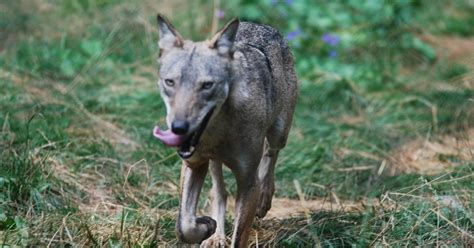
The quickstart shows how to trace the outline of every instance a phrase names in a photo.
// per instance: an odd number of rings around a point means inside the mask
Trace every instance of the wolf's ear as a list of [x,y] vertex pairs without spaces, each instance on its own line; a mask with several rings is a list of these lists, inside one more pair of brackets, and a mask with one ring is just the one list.
[[217,49],[219,54],[228,56],[232,54],[232,49],[235,39],[236,35],[239,25],[239,20],[234,18],[234,19],[227,23],[221,30],[217,32],[209,42],[210,46],[210,48]]
[[183,44],[183,40],[181,36],[172,25],[165,17],[160,14],[157,15],[157,20],[159,28],[159,40],[158,44],[160,49],[160,55],[162,50],[166,50],[170,49],[174,47],[182,47],[184,43]]

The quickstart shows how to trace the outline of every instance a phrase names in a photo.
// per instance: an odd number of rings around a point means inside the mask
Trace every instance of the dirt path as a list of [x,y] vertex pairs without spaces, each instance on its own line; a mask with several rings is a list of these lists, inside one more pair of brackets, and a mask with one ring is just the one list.
[[325,210],[326,211],[332,211],[336,212],[341,211],[347,212],[348,211],[359,211],[363,209],[363,206],[361,202],[344,201],[334,202],[329,199],[318,199],[304,200],[304,201],[292,199],[284,198],[274,198],[272,202],[272,207],[268,213],[266,218],[272,218],[283,219],[298,216],[312,212]]

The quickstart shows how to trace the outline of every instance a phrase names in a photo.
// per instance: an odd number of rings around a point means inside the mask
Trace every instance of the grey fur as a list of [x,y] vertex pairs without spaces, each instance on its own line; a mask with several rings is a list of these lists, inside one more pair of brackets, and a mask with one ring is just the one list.
[[[194,154],[183,161],[181,177],[181,201],[179,218],[177,222],[177,231],[179,238],[188,243],[201,243],[201,246],[219,246],[225,243],[224,223],[226,198],[226,193],[222,176],[222,163],[230,168],[237,181],[236,215],[232,243],[233,247],[246,247],[251,223],[255,215],[263,218],[270,208],[274,190],[274,167],[280,150],[285,146],[296,102],[298,87],[292,54],[288,45],[278,32],[272,27],[234,20],[230,22],[210,40],[199,42],[184,40],[165,18],[158,16],[160,31],[160,91],[167,107],[167,124],[171,127],[171,122],[178,119],[188,121],[190,125],[189,134],[198,129],[205,116],[213,109],[213,114],[204,131]],[[213,186],[211,194],[212,217],[217,218],[217,222],[208,217],[195,217],[196,209],[199,193],[210,163]],[[210,90],[203,89],[204,82],[215,82]],[[173,80],[172,86],[166,85],[165,80]]]

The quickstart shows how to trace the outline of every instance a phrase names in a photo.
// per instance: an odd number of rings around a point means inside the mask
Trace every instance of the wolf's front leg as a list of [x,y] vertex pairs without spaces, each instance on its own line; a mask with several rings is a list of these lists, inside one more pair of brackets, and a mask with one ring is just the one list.
[[199,243],[208,238],[216,231],[216,221],[207,216],[200,217],[196,217],[196,210],[201,189],[208,170],[208,163],[202,164],[203,165],[189,167],[184,161],[183,163],[181,173],[181,200],[178,221],[177,219],[176,230],[179,237],[183,242],[190,243]]
[[[234,229],[232,243],[232,247],[247,247],[247,244],[252,223],[255,216],[258,203],[258,199],[260,190],[260,186],[258,182],[257,170],[249,170],[248,164],[240,167],[241,170],[234,171],[237,181],[237,195],[235,209],[236,216],[234,223]],[[258,164],[258,160],[255,166],[250,166],[250,168],[257,168]]]
[[201,244],[201,248],[216,247],[225,247],[226,241],[225,231],[224,227],[225,223],[225,218],[227,195],[223,175],[223,171],[222,164],[218,162],[211,160],[209,164],[212,180],[212,187],[210,195],[211,197],[211,206],[212,218],[217,221],[217,225],[216,232],[210,238],[206,240]]

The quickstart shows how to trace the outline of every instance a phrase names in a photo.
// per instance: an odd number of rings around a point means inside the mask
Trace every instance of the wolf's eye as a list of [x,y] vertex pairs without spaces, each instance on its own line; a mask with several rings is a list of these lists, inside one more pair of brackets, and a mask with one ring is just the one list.
[[214,83],[212,82],[203,82],[201,87],[203,88],[201,89],[206,89],[204,90],[211,89],[214,85]]
[[175,83],[174,80],[169,79],[165,79],[165,84],[170,87],[174,86]]

